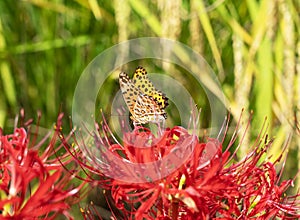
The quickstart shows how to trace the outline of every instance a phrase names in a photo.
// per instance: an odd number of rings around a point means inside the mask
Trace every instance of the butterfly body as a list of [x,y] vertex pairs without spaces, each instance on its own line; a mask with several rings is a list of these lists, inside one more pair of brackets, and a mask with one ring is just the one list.
[[132,116],[131,117],[134,123],[144,124],[149,122],[158,123],[165,120],[167,117],[165,109],[168,105],[168,98],[160,91],[155,88],[152,83],[149,79],[146,70],[142,67],[137,67],[132,80],[129,77],[125,72],[121,72],[119,76],[119,82],[123,97],[128,108]]

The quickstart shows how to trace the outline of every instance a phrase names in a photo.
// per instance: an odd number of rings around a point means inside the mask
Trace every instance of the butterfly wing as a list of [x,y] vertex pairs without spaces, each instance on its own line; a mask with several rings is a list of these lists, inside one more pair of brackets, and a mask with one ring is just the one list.
[[133,78],[133,82],[136,87],[142,91],[142,93],[152,97],[162,109],[165,109],[168,105],[168,98],[160,91],[156,89],[148,77],[147,72],[144,67],[138,66],[135,71]]
[[131,114],[131,119],[135,122],[143,124],[150,122],[158,123],[168,118],[164,109],[168,104],[168,98],[161,92],[156,89],[148,78],[147,73],[144,68],[138,67],[136,70],[132,81],[129,77],[125,72],[121,72],[119,76],[119,82],[123,97],[128,108]]
[[136,87],[135,86],[132,81],[129,77],[125,72],[121,72],[119,76],[119,82],[122,94],[125,102],[131,114],[134,114],[134,108],[138,95],[142,94],[141,93],[141,91]]
[[153,122],[155,123],[163,121],[167,118],[165,110],[160,108],[157,104],[157,103],[152,97],[145,94],[140,94],[137,98],[137,100],[134,107],[132,116],[135,120],[136,121],[142,124],[148,123],[149,122]]

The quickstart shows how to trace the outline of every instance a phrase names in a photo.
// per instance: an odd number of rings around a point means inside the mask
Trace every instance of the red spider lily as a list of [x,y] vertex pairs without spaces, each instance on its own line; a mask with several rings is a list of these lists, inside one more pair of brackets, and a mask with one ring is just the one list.
[[[289,180],[278,183],[281,176],[276,174],[275,166],[281,157],[274,163],[267,160],[261,162],[262,157],[272,145],[272,141],[265,141],[267,135],[261,131],[250,153],[238,162],[233,161],[237,154],[229,151],[238,136],[235,132],[225,151],[223,149],[224,141],[206,137],[206,142],[200,142],[195,133],[190,134],[187,129],[178,126],[164,130],[155,135],[147,128],[137,127],[132,131],[123,131],[123,144],[118,143],[104,120],[103,126],[98,126],[98,133],[92,133],[95,148],[91,148],[83,141],[76,144],[82,148],[82,153],[70,152],[86,172],[89,181],[108,189],[117,208],[122,211],[122,219],[220,219],[294,219],[300,217],[299,194],[292,196],[285,196],[284,192],[294,181]],[[63,142],[68,150],[67,140],[62,138]],[[98,176],[93,181],[92,174]],[[90,211],[85,213],[85,219],[88,215]],[[58,121],[59,126],[62,121]]]
[[[1,219],[54,219],[58,214],[62,213],[70,219],[72,218],[67,211],[70,207],[69,203],[75,201],[73,197],[77,195],[82,185],[75,187],[69,184],[72,177],[62,166],[61,161],[67,166],[72,166],[72,158],[65,155],[60,156],[60,158],[56,158],[53,151],[57,138],[58,132],[56,132],[48,143],[46,142],[50,133],[38,144],[34,145],[38,132],[38,128],[32,139],[24,127],[15,128],[13,134],[4,135],[0,128],[0,205]],[[39,155],[39,151],[43,146],[43,152]]]

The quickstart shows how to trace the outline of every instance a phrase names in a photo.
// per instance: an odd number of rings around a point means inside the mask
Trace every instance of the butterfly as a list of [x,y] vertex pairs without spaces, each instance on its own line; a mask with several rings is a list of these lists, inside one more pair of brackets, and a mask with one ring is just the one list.
[[167,116],[165,109],[168,105],[168,98],[160,91],[156,89],[148,77],[146,70],[142,67],[138,66],[135,71],[132,79],[130,79],[126,72],[121,72],[119,75],[119,82],[122,94],[126,104],[131,114],[131,119],[135,124],[139,123],[141,124],[145,124],[149,122],[158,123],[165,120]]

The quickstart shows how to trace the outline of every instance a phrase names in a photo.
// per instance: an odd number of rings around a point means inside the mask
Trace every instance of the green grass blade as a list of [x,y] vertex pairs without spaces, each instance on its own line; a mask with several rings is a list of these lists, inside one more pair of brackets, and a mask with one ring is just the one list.
[[196,7],[198,11],[198,15],[204,31],[206,35],[216,63],[220,75],[223,76],[224,72],[224,69],[222,63],[221,57],[217,44],[210,21],[206,9],[202,0],[200,1],[196,1]]
[[162,30],[161,24],[160,22],[155,15],[151,13],[151,12],[144,2],[145,1],[133,0],[129,0],[129,2],[133,10],[135,10],[138,15],[143,19],[145,19],[146,22],[152,30],[157,36],[161,36]]
[[[16,93],[14,81],[9,65],[6,61],[7,60],[0,60],[0,69],[2,85],[6,99],[10,106],[14,108],[16,107],[17,100],[16,95]],[[2,35],[3,31],[2,21],[0,17],[0,50],[5,50],[6,48],[6,44],[4,36]],[[4,101],[3,99],[2,102]]]

